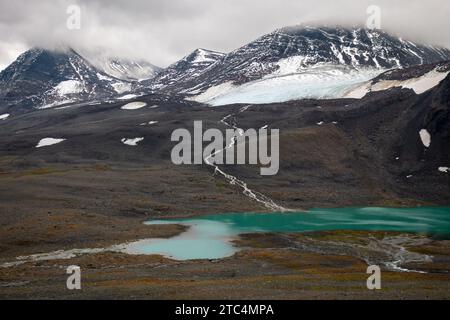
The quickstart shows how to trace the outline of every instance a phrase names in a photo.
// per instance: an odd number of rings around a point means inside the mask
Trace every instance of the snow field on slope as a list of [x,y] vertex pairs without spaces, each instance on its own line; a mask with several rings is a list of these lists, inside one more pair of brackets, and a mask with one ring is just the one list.
[[439,72],[435,69],[419,77],[405,80],[383,80],[373,84],[370,81],[352,90],[345,95],[346,98],[355,98],[359,99],[365,96],[368,92],[375,91],[379,91],[386,90],[391,88],[398,87],[412,89],[417,94],[421,94],[438,85],[441,81],[445,79],[450,72]]
[[66,140],[67,139],[46,138],[43,139],[42,138],[36,146],[36,148],[40,148],[49,146],[57,144],[62,142]]
[[258,104],[282,102],[301,99],[322,99],[341,98],[348,92],[380,74],[383,70],[371,69],[362,69],[358,70],[351,68],[336,65],[324,64],[319,65],[305,69],[301,67],[303,57],[293,57],[277,62],[280,68],[273,73],[259,80],[249,82],[242,85],[235,85],[229,82],[210,88],[200,95],[190,98],[195,101],[206,103],[216,106],[238,103],[251,103]]
[[146,106],[148,104],[144,102],[131,102],[121,107],[122,110],[135,110],[140,109]]

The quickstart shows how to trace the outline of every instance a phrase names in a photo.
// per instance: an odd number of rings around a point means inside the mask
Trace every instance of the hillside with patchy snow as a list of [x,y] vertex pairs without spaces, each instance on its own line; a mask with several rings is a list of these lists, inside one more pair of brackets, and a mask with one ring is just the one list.
[[33,49],[26,52],[0,74],[0,112],[5,113],[21,110],[43,109],[82,101],[103,100],[109,101],[119,97],[133,97],[148,93],[162,93],[168,95],[181,95],[190,100],[216,106],[239,103],[251,103],[260,104],[305,99],[360,98],[370,92],[397,87],[413,89],[417,93],[421,93],[438,84],[448,74],[441,69],[430,70],[419,75],[413,74],[400,79],[377,78],[395,70],[402,70],[412,66],[423,66],[450,60],[450,51],[443,48],[417,44],[388,34],[379,30],[334,28],[324,27],[288,27],[277,30],[227,54],[203,49],[198,49],[162,71],[150,63],[106,57],[103,53],[81,55],[70,48],[59,52],[40,49]]
[[223,58],[225,54],[218,52],[202,49],[197,49],[179,61],[171,65],[158,74],[155,78],[143,83],[144,85],[149,87],[154,90],[161,90],[166,91],[170,88],[174,88],[176,92],[179,85],[190,81],[199,77],[203,73],[208,71],[213,66]]
[[68,49],[64,51],[52,51],[35,48],[24,53],[7,68],[0,73],[0,110],[8,110],[12,107],[15,111],[22,110],[28,110],[49,108],[64,104],[94,99],[107,98],[130,91],[133,87],[131,82],[115,78],[96,68],[74,50]]
[[162,73],[150,82],[152,89],[175,93],[184,93],[190,95],[190,99],[214,105],[220,105],[236,103],[262,103],[279,102],[307,98],[340,98],[387,70],[438,62],[450,59],[450,51],[443,48],[417,44],[390,35],[379,30],[332,28],[289,27],[277,30],[258,39],[228,54],[219,56],[199,70],[186,63],[186,58],[173,66],[184,65],[181,69],[172,68],[171,72]]

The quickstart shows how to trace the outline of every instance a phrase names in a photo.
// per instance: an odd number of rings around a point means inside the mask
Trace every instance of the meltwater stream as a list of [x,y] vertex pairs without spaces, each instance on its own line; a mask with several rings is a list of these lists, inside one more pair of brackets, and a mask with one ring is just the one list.
[[342,230],[379,231],[393,231],[437,235],[450,238],[450,207],[424,207],[420,208],[348,208],[326,209],[313,209],[307,212],[295,213],[237,213],[214,215],[191,219],[170,220],[148,221],[147,225],[164,224],[182,224],[189,227],[188,231],[176,237],[168,239],[154,239],[138,241],[127,245],[125,251],[131,254],[158,254],[178,260],[205,259],[216,259],[232,256],[238,249],[234,247],[232,242],[239,234],[269,232],[297,232]]

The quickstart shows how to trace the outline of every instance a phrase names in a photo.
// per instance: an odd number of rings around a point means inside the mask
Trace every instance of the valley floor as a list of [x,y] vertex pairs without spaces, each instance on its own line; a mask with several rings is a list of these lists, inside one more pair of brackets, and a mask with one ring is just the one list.
[[[450,262],[449,241],[434,241],[413,250],[434,256],[434,262],[418,264],[411,263],[408,267],[428,273],[382,271],[382,290],[371,291],[366,288],[367,266],[362,257],[373,257],[380,253],[367,247],[356,250],[352,249],[353,245],[359,245],[372,238],[381,239],[392,235],[384,233],[329,232],[302,235],[294,234],[264,234],[243,236],[237,245],[244,249],[231,258],[221,260],[173,261],[157,256],[133,256],[109,253],[87,255],[72,259],[29,263],[16,267],[0,269],[0,299],[7,299],[212,299],[450,299],[450,293],[448,289]],[[66,269],[68,265],[77,265],[82,267],[82,289],[78,291],[66,290]],[[335,245],[341,246],[341,252],[335,252]]]
[[[152,218],[166,218],[228,212],[264,212],[266,208],[246,197],[240,189],[218,176],[207,166],[174,166],[170,161],[170,134],[176,128],[192,126],[193,120],[203,120],[207,127],[217,127],[219,120],[229,114],[235,114],[242,106],[213,109],[203,106],[167,106],[151,96],[140,98],[150,105],[160,104],[160,108],[123,111],[118,103],[59,110],[47,110],[22,116],[18,121],[9,120],[0,127],[0,264],[13,261],[17,256],[78,248],[98,248],[140,239],[173,236],[183,231],[181,226],[144,226],[143,222]],[[233,257],[217,261],[174,261],[155,256],[131,256],[115,253],[102,253],[61,260],[30,262],[10,268],[0,268],[0,298],[51,299],[109,298],[152,299],[247,299],[262,298],[285,299],[389,299],[450,299],[450,242],[422,237],[410,250],[432,256],[432,261],[402,266],[427,273],[383,271],[383,291],[369,291],[366,287],[367,260],[383,261],[373,246],[385,237],[410,235],[378,233],[332,232],[334,233],[243,235],[236,244],[243,249]],[[253,106],[235,118],[242,128],[280,128],[280,174],[269,178],[260,178],[257,167],[238,166],[226,168],[228,172],[247,182],[250,187],[268,196],[280,205],[298,210],[315,207],[445,205],[450,204],[450,187],[448,175],[437,170],[438,164],[414,157],[415,149],[421,148],[418,131],[410,138],[414,143],[404,150],[405,138],[394,139],[396,132],[404,129],[398,120],[415,98],[412,93],[391,96],[382,92],[378,98],[363,105],[356,100],[304,101],[266,106]],[[81,265],[83,290],[75,292],[66,290],[66,267]],[[67,138],[64,142],[47,148],[35,149],[37,142],[44,137]],[[121,138],[146,137],[136,148],[122,145]],[[156,126],[139,126],[145,121],[159,121]]]

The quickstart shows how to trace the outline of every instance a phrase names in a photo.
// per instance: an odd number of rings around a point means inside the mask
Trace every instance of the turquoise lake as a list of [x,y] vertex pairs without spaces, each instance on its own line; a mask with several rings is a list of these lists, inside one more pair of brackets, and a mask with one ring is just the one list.
[[190,227],[188,231],[178,236],[167,239],[153,239],[138,241],[127,246],[127,252],[133,254],[158,254],[177,260],[212,259],[218,259],[231,256],[239,250],[231,243],[239,234],[265,232],[299,232],[340,230],[391,231],[409,232],[432,235],[446,238],[450,238],[450,207],[422,207],[420,208],[348,208],[326,209],[313,209],[306,212],[291,213],[234,213],[213,215],[187,219],[150,221],[145,224],[151,225],[164,224],[182,224]]

